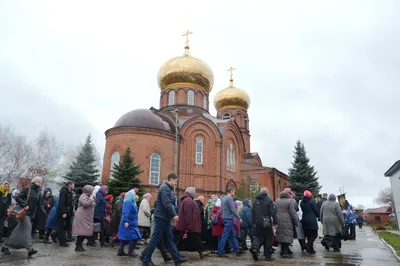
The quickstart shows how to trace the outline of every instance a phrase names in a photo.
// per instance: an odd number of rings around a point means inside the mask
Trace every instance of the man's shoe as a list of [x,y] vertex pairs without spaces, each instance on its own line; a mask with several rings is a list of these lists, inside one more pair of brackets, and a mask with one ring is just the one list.
[[236,253],[236,256],[239,257],[244,254],[245,254],[245,251],[241,250],[238,250],[240,251]]
[[28,257],[30,257],[38,252],[38,251],[32,248],[32,250],[31,248],[28,252]]
[[229,256],[223,253],[219,254],[220,253],[216,253],[217,256],[223,258],[224,258],[228,257]]
[[275,260],[273,259],[271,254],[265,256],[265,261],[271,261]]
[[187,262],[189,259],[190,258],[185,257],[181,257],[179,261],[180,262],[175,263],[175,266],[179,266],[183,263]]
[[118,256],[127,256],[127,254],[122,250],[118,250],[117,255]]
[[77,245],[75,249],[76,252],[82,252],[87,251],[82,247],[84,246],[78,245],[80,246]]
[[252,249],[250,249],[250,251],[252,254],[254,260],[257,261],[258,261],[258,252],[256,250]]

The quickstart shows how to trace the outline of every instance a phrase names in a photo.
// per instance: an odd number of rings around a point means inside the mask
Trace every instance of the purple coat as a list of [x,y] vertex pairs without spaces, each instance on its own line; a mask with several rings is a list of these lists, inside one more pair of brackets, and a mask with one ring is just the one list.
[[72,234],[80,236],[93,236],[93,224],[94,212],[95,202],[87,195],[92,193],[93,189],[93,186],[87,185],[83,189],[83,193],[80,197],[78,203],[78,208],[75,214],[72,229]]

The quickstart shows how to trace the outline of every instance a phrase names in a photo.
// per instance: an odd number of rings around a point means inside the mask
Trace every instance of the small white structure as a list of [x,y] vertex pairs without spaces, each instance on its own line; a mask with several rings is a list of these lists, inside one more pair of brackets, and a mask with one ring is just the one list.
[[396,210],[396,215],[398,228],[400,228],[400,160],[396,162],[386,171],[385,176],[390,178],[391,188],[393,194],[395,210]]

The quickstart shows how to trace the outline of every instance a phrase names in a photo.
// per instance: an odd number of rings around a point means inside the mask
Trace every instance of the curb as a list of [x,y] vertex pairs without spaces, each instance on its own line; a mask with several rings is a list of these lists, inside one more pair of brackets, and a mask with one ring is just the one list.
[[396,258],[399,262],[400,261],[400,257],[397,254],[394,248],[389,244],[375,232],[375,233],[382,242],[391,250],[393,254]]

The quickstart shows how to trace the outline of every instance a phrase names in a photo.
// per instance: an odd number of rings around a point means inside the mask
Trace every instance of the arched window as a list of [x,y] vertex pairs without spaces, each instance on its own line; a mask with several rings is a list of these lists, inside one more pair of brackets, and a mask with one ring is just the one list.
[[236,163],[235,158],[235,152],[234,150],[232,154],[233,154],[232,158],[233,156],[232,163],[232,170],[235,171],[235,161]]
[[200,165],[203,164],[203,139],[199,138],[197,138],[196,143],[196,164]]
[[150,162],[150,173],[149,184],[154,185],[159,185],[160,177],[160,156],[158,153],[154,153],[151,155]]
[[231,118],[229,113],[225,113],[223,116],[224,121],[225,120],[229,120]]
[[229,160],[230,154],[229,147],[227,148],[226,157],[226,167],[229,171]]
[[188,105],[194,105],[194,91],[190,90],[188,92]]
[[205,94],[203,97],[203,108],[206,109],[207,109],[207,97]]
[[231,143],[229,147],[230,149],[230,154],[229,169],[232,170],[233,170],[233,148]]
[[120,161],[120,156],[119,152],[114,152],[111,157],[111,161],[110,170],[113,170],[114,168],[115,163],[117,165],[119,165]]
[[174,92],[173,90],[169,92],[169,100],[168,105],[174,105],[175,103],[175,90]]

